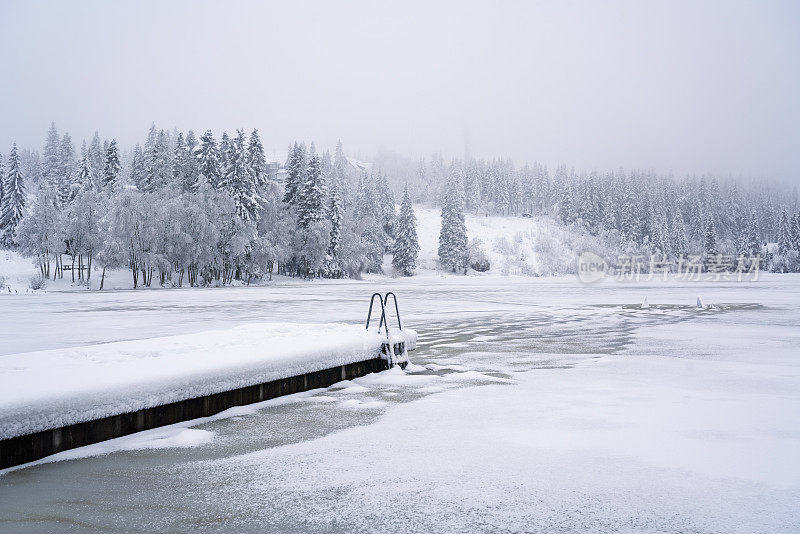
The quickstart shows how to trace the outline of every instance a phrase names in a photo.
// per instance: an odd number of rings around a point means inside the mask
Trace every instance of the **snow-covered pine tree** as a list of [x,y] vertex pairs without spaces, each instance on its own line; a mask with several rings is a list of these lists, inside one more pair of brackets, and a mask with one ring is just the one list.
[[88,155],[88,154],[83,155],[79,163],[73,182],[73,187],[70,200],[71,202],[80,191],[88,190],[93,188],[93,177]]
[[222,175],[220,157],[218,146],[216,141],[213,136],[211,130],[207,130],[201,137],[197,155],[199,166],[199,172],[205,182],[215,189],[219,189],[219,183]]
[[754,210],[751,214],[747,230],[746,243],[747,244],[746,249],[747,255],[753,257],[757,257],[761,256],[762,248],[757,216]]
[[22,172],[16,143],[14,143],[9,155],[3,190],[3,200],[0,209],[0,241],[7,246],[11,246],[14,242],[17,226],[25,212],[25,193],[24,178]]
[[777,240],[779,253],[783,255],[787,254],[792,248],[790,221],[786,209],[783,209],[779,219]]
[[672,232],[672,251],[677,259],[681,259],[686,258],[688,251],[688,245],[685,227],[682,216],[677,212],[673,213]]
[[99,134],[96,130],[87,150],[88,162],[93,178],[99,182],[103,176],[105,161],[105,155]]
[[329,190],[331,186],[333,175],[333,164],[332,157],[329,151],[325,150],[322,154],[320,159],[323,184],[323,191],[326,198],[329,196]]
[[653,233],[653,237],[651,245],[651,250],[655,253],[666,256],[672,253],[672,244],[665,214],[661,212],[657,215],[652,215],[653,223],[652,222]]
[[120,157],[116,140],[112,139],[108,145],[105,157],[103,175],[103,183],[104,187],[109,188],[115,187],[121,168]]
[[456,165],[452,165],[445,186],[442,210],[442,224],[439,239],[438,255],[441,263],[445,268],[454,272],[463,269],[466,273],[468,256],[468,244],[463,207],[463,189],[461,175],[461,169]]
[[601,214],[601,224],[607,229],[617,229],[616,208],[616,189],[614,186],[613,175],[606,175],[602,189],[603,195]]
[[703,248],[704,263],[706,270],[709,270],[709,266],[715,259],[718,256],[719,252],[717,241],[717,232],[713,217],[708,217],[704,233]]
[[184,136],[182,132],[178,132],[175,141],[172,170],[173,174],[173,180],[177,187],[185,191],[187,190],[187,182],[191,179],[189,175],[191,171],[189,167],[194,158],[186,144]]
[[396,270],[406,276],[410,276],[416,268],[416,262],[419,249],[418,238],[416,228],[416,219],[408,190],[407,184],[404,188],[399,217],[397,223],[393,251],[393,258],[392,263]]
[[[3,156],[0,152],[0,218],[2,215],[2,208],[5,195],[5,177]],[[0,237],[2,234],[0,231]]]
[[637,226],[636,233],[636,241],[639,243],[651,243],[656,239],[653,217],[652,201],[648,192],[644,191],[640,196],[641,201],[638,207],[638,213],[636,217]]
[[337,278],[341,277],[342,273],[340,256],[342,236],[344,211],[338,184],[335,183],[330,186],[327,213],[328,218],[331,223],[331,227],[327,252],[328,255],[326,268],[327,276]]
[[42,173],[44,181],[53,187],[58,187],[60,180],[60,157],[59,152],[60,140],[58,131],[54,122],[52,122],[49,128],[43,152]]
[[231,139],[227,138],[227,134],[223,134],[223,143],[226,155],[223,159],[225,163],[222,179],[219,184],[220,189],[227,191],[234,201],[237,215],[243,220],[257,220],[259,210],[261,206],[261,201],[256,184],[251,174],[247,159],[246,139],[243,130],[239,129],[235,138]]
[[153,152],[152,151],[150,162],[151,182],[152,190],[161,189],[169,182],[172,177],[172,159],[167,134],[164,130],[160,130],[157,137]]
[[637,231],[638,225],[635,219],[636,209],[636,197],[630,180],[625,180],[622,186],[622,195],[620,206],[620,219],[619,217],[621,239],[624,244],[630,244],[635,242],[637,238]]
[[347,166],[347,160],[344,154],[341,140],[338,140],[332,163],[332,172],[330,180],[331,186],[335,186],[342,201],[342,209],[346,209],[350,207],[349,196],[349,191],[346,172]]
[[186,152],[182,173],[184,177],[184,181],[181,185],[185,192],[194,193],[198,191],[200,184],[200,177],[199,160],[197,156],[199,151],[199,146],[198,141],[193,130],[189,130],[185,136]]
[[791,245],[792,250],[796,251],[800,254],[800,213],[796,213],[792,218],[790,231]]
[[139,144],[136,144],[133,150],[131,159],[130,180],[137,188],[141,192],[145,186],[146,176],[144,156],[144,152]]
[[[465,183],[465,209],[470,212],[477,213],[480,205],[480,174],[476,163],[474,159],[470,159],[466,164]],[[407,183],[405,187],[407,188]]]
[[58,194],[59,200],[62,205],[70,201],[72,193],[74,167],[75,165],[75,153],[73,144],[69,134],[65,133],[61,140],[59,147],[59,163]]
[[381,272],[385,240],[385,236],[379,212],[380,208],[374,188],[374,180],[364,173],[359,180],[357,195],[353,209],[354,218],[361,223],[361,232],[360,239],[366,260],[364,269],[368,272]]
[[366,259],[364,270],[369,273],[380,273],[384,270],[382,269],[384,245],[383,230],[379,220],[375,217],[369,217],[363,221],[363,229],[361,235],[361,243],[364,248],[364,252]]
[[726,225],[731,234],[734,239],[740,240],[745,230],[746,222],[742,208],[741,198],[738,191],[737,183],[733,181],[730,186],[724,208],[725,214]]
[[366,174],[363,173],[359,175],[359,179],[357,187],[354,211],[356,218],[360,219],[364,219],[373,215],[371,211],[372,202],[370,186],[371,182]]
[[267,175],[266,160],[262,143],[257,129],[254,129],[250,135],[247,150],[247,162],[250,173],[255,183],[256,187],[260,190],[267,185]]
[[396,223],[395,200],[392,192],[388,185],[387,176],[379,171],[374,176],[374,187],[377,198],[379,209],[378,215],[381,219],[382,228],[385,236],[384,247],[384,252],[390,252],[395,235],[394,227]]
[[306,152],[305,145],[296,142],[290,147],[285,167],[287,175],[286,174],[285,188],[283,202],[293,206],[297,204],[300,189],[305,179],[304,175],[306,167]]
[[303,175],[303,181],[298,191],[297,200],[297,207],[298,227],[305,229],[315,222],[323,219],[324,215],[324,185],[321,167],[321,161],[319,156],[316,152],[312,143],[305,172]]
[[152,122],[143,147],[143,173],[142,178],[137,185],[138,189],[144,193],[151,192],[156,189],[155,176],[158,157],[158,150],[157,146],[159,133],[155,126]]

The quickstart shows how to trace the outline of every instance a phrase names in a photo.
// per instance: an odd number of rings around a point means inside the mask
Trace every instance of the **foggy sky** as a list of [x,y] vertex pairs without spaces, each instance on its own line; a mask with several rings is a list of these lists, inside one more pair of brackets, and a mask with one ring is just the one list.
[[562,162],[579,169],[650,168],[663,172],[729,174],[800,182],[800,2],[435,2],[68,2],[32,2],[0,0],[0,152],[7,154],[13,139],[23,146],[41,148],[51,119],[78,143],[96,130],[128,147],[143,140],[152,120],[160,127],[215,131],[259,127],[267,150],[282,154],[293,139],[315,140],[320,147],[333,147],[340,137],[348,150],[369,154],[381,146],[416,157],[442,149],[448,157],[462,154],[467,143],[473,156],[505,156],[555,165]]

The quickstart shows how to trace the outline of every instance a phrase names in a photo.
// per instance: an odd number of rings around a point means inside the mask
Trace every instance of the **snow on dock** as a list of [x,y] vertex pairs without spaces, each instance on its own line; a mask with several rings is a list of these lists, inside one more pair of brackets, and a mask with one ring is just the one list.
[[[359,326],[343,324],[276,324],[264,323],[193,334],[17,354],[0,357],[0,440],[196,398],[367,360],[378,358],[386,336]],[[392,341],[403,340],[410,350],[416,345],[416,331],[405,328],[401,331],[391,331]]]

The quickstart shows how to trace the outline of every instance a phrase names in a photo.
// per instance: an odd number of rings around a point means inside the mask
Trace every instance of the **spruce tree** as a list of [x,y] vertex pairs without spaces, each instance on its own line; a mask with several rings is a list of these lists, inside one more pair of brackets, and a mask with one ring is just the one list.
[[381,219],[379,213],[380,208],[374,188],[374,181],[368,175],[364,174],[360,177],[357,195],[353,211],[355,219],[361,222],[362,228],[360,237],[366,259],[365,271],[370,272],[382,272],[383,255],[385,248],[385,236]]
[[199,172],[205,182],[215,189],[218,189],[221,174],[220,157],[218,145],[212,134],[211,130],[207,130],[201,137],[197,156],[199,164]]
[[151,123],[151,126],[148,132],[143,149],[143,173],[141,181],[136,185],[140,191],[145,193],[152,192],[156,189],[156,174],[158,165],[159,154],[159,150],[157,146],[159,133],[155,126],[155,123]]
[[260,190],[266,186],[267,180],[267,173],[266,160],[262,143],[257,129],[254,129],[250,135],[247,150],[247,162],[251,176],[252,176],[256,186]]
[[777,240],[779,253],[783,255],[787,254],[792,248],[792,241],[791,236],[790,221],[786,210],[784,208],[779,219],[778,234],[778,238]]
[[226,191],[233,198],[239,218],[243,220],[257,220],[262,201],[259,195],[258,190],[247,161],[247,151],[245,133],[240,129],[234,139],[228,139],[227,134],[223,134],[223,143],[225,147],[224,167],[223,176],[219,184],[219,188]]
[[441,263],[445,268],[454,272],[462,269],[466,272],[468,256],[466,229],[463,208],[463,191],[461,175],[461,170],[454,164],[451,168],[445,187],[442,211],[442,225],[439,238],[438,255]]
[[[3,156],[0,152],[0,217],[2,217],[3,204],[5,196],[5,177]],[[0,230],[0,237],[2,237],[2,233]]]
[[688,246],[684,222],[682,217],[679,213],[675,213],[673,217],[672,232],[672,249],[676,258],[681,259],[685,258],[688,253]]
[[75,163],[75,153],[73,144],[71,138],[68,133],[65,133],[59,145],[59,165],[58,188],[58,195],[59,201],[62,205],[70,202],[73,186],[73,175]]
[[157,135],[155,144],[149,158],[149,180],[150,192],[162,188],[169,182],[172,177],[172,158],[170,151],[167,135],[164,130],[160,130]]
[[193,130],[189,130],[186,135],[185,139],[186,149],[185,159],[183,163],[183,169],[182,173],[185,179],[182,185],[184,191],[191,193],[195,193],[199,190],[200,180],[199,160],[197,156],[199,151],[199,146],[198,141]]
[[103,175],[103,183],[104,187],[111,188],[115,186],[121,167],[119,152],[116,141],[112,139],[108,145],[105,157]]
[[416,220],[408,190],[408,187],[406,183],[403,194],[398,221],[395,231],[395,237],[393,251],[393,258],[392,263],[396,270],[406,276],[410,276],[416,268],[416,261],[419,250],[419,246],[416,228]]
[[751,214],[747,230],[746,241],[745,239],[746,245],[745,249],[748,256],[755,258],[760,256],[762,251],[758,221],[755,211],[754,210]]
[[637,238],[637,223],[635,219],[636,207],[636,197],[630,180],[625,180],[622,186],[623,188],[620,206],[620,233],[623,244],[628,244],[636,242]]
[[298,201],[299,191],[304,181],[304,177],[306,166],[306,151],[304,145],[296,143],[290,147],[286,165],[285,164],[286,172],[285,190],[283,200],[282,201],[290,205],[295,206]]
[[342,231],[344,211],[338,185],[334,183],[330,188],[328,205],[327,210],[327,216],[331,223],[331,227],[327,252],[327,259],[326,266],[327,276],[339,278],[342,274],[341,261],[341,251]]
[[792,217],[790,231],[791,249],[795,251],[800,252],[800,213],[797,213]]
[[374,188],[379,207],[379,215],[382,225],[385,238],[385,251],[390,253],[395,235],[394,227],[396,223],[395,200],[393,193],[389,187],[386,175],[380,172],[375,174]]
[[321,220],[324,216],[324,188],[320,157],[316,153],[312,144],[303,181],[299,189],[297,199],[297,207],[298,227],[305,229],[315,222]]
[[43,161],[42,172],[45,182],[52,187],[58,187],[60,180],[60,156],[59,152],[60,140],[57,128],[56,128],[54,121],[49,128],[43,152]]
[[77,171],[74,178],[72,191],[70,197],[70,201],[74,199],[78,192],[91,189],[93,188],[93,180],[91,166],[88,155],[87,153],[80,160]]
[[172,170],[174,183],[183,190],[187,190],[186,183],[190,179],[189,174],[190,173],[189,164],[193,157],[187,146],[182,132],[178,132],[175,142],[173,157],[173,163]]
[[136,144],[133,150],[131,161],[130,179],[139,191],[144,191],[146,186],[146,174],[144,153],[140,145]]
[[96,130],[89,145],[87,153],[88,161],[93,179],[95,179],[99,182],[103,175],[105,160],[105,153],[100,139],[99,134]]
[[712,271],[711,267],[717,259],[719,252],[717,241],[717,237],[716,226],[713,217],[708,217],[703,235],[703,253],[704,269],[707,271]]
[[354,211],[357,218],[364,219],[375,216],[372,210],[373,205],[372,182],[366,173],[362,173],[359,177],[359,181],[357,187]]
[[346,209],[350,206],[347,194],[348,192],[346,171],[347,167],[347,159],[344,154],[341,139],[337,143],[336,150],[333,157],[332,167],[332,174],[330,180],[332,186],[335,186],[342,201],[342,208]]
[[3,190],[3,200],[0,209],[0,240],[7,246],[13,245],[18,223],[23,218],[25,207],[25,193],[24,178],[20,166],[16,143],[14,143],[9,155]]

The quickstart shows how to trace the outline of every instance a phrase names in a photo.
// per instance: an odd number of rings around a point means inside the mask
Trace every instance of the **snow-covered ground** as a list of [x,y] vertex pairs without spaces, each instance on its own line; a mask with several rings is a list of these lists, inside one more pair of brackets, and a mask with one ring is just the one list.
[[[8,295],[1,300],[7,320],[0,323],[0,361],[7,354],[203,331],[254,322],[362,322],[373,290],[397,292],[404,321],[420,331],[420,343],[409,367],[360,378],[325,389],[232,410],[215,417],[80,449],[52,461],[0,474],[0,524],[12,531],[66,530],[77,525],[87,529],[156,530],[477,531],[797,532],[800,528],[800,300],[800,275],[763,275],[758,282],[648,282],[581,284],[574,277],[458,276],[429,272],[410,279],[371,278],[364,281],[319,281],[292,286],[164,291],[123,291]],[[709,307],[697,308],[698,295]]]
[[[490,261],[490,273],[505,275],[551,275],[575,272],[575,256],[585,250],[596,249],[595,239],[572,228],[565,227],[546,217],[483,216],[472,214],[465,214],[468,240],[479,239],[481,248]],[[438,269],[438,242],[441,225],[441,209],[416,204],[414,209],[418,222],[418,231],[420,246],[419,267],[423,269]]]

